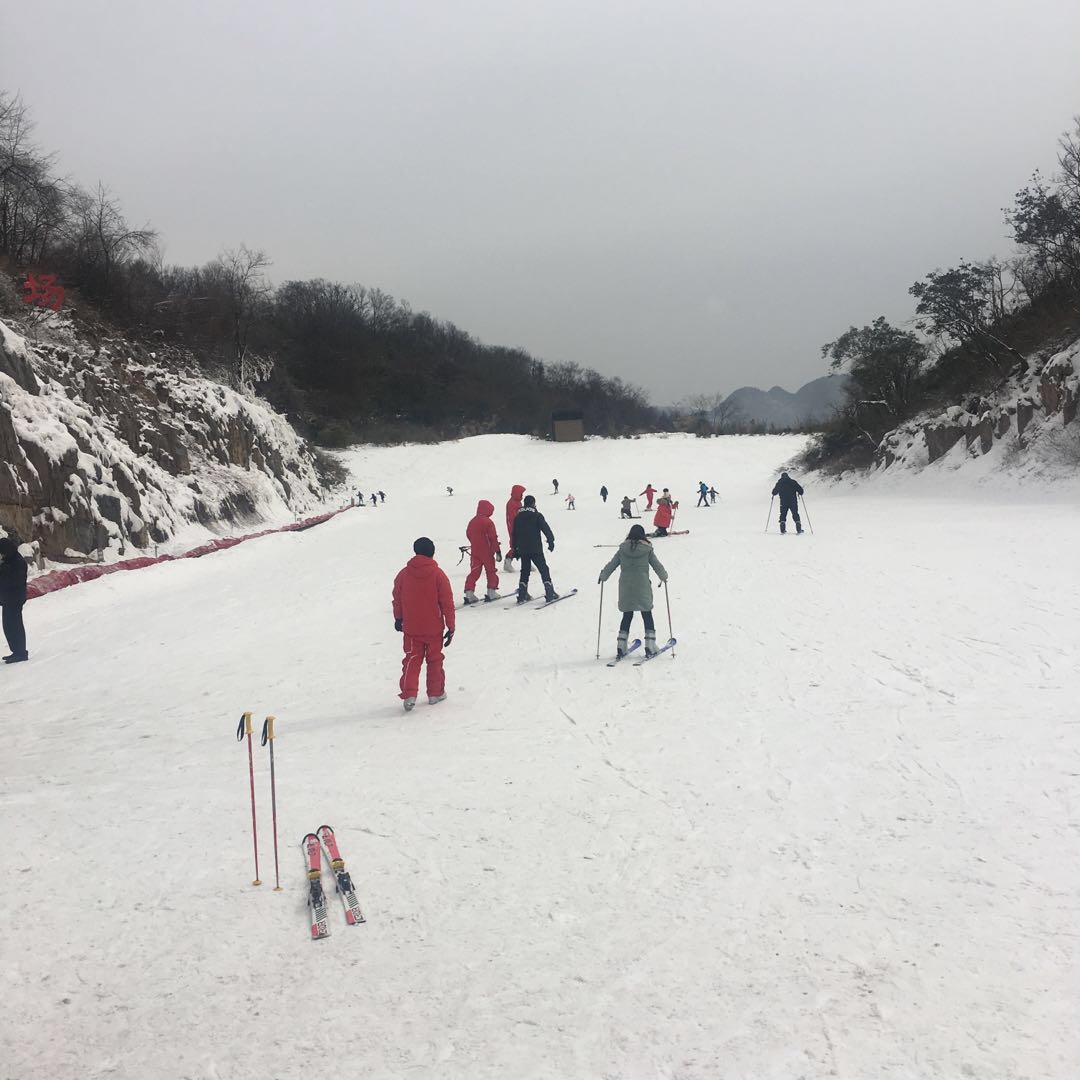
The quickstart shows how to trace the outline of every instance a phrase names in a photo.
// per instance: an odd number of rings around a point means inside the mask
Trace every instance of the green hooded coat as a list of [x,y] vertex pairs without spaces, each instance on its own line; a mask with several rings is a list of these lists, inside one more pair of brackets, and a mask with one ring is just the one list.
[[662,582],[667,582],[668,575],[648,540],[631,541],[627,539],[620,546],[617,552],[602,570],[599,578],[605,582],[616,569],[620,568],[618,608],[622,612],[652,611],[653,606],[653,594],[649,571],[650,565]]

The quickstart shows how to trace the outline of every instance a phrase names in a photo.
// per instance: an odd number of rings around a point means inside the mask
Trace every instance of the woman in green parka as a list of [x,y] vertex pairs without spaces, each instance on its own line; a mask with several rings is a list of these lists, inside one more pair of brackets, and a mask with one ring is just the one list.
[[665,584],[669,575],[656,555],[642,525],[634,525],[614,556],[600,572],[599,583],[606,581],[616,569],[620,569],[618,606],[623,615],[617,642],[617,656],[625,655],[630,628],[635,612],[641,612],[645,628],[645,655],[653,655],[657,652],[655,627],[652,613],[653,593],[649,571],[651,567]]

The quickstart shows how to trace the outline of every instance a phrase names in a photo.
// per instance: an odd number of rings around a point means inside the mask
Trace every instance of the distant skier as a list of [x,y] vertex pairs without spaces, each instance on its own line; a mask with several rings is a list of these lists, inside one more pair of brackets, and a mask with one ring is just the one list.
[[377,494],[378,494],[381,503],[385,503],[385,499],[386,497],[384,492],[380,490]]
[[451,645],[455,629],[455,614],[452,590],[449,579],[434,560],[435,546],[428,537],[420,537],[413,543],[414,556],[396,576],[393,588],[393,610],[395,630],[403,633],[404,654],[399,696],[407,713],[416,705],[421,666],[427,661],[426,683],[429,704],[436,704],[446,699],[442,649]]
[[622,616],[617,642],[616,656],[626,655],[629,631],[635,612],[641,612],[645,630],[645,654],[651,656],[657,653],[655,629],[653,614],[653,593],[649,570],[651,566],[662,582],[667,582],[668,574],[656,555],[642,525],[634,525],[616,553],[600,572],[599,583],[606,581],[616,568],[620,569],[618,606]]
[[559,494],[559,483],[557,479],[552,479],[553,487],[553,494]]
[[502,558],[501,547],[496,527],[492,519],[494,505],[486,500],[480,500],[475,515],[468,524],[466,534],[471,546],[470,559],[470,570],[465,582],[464,601],[465,605],[477,603],[478,599],[474,591],[482,570],[486,576],[487,591],[484,599],[488,602],[499,599],[499,581],[496,562]]
[[708,497],[709,493],[709,488],[703,481],[698,484],[699,496],[698,503],[696,504],[698,507],[710,505]]
[[27,597],[27,562],[21,554],[14,539],[6,536],[0,539],[0,619],[10,653],[2,658],[4,662],[10,664],[28,660],[25,630],[22,613]]
[[642,493],[638,493],[646,497],[647,501],[645,509],[647,511],[651,511],[653,507],[653,500],[657,490],[649,483]]
[[656,529],[653,536],[660,537],[667,536],[673,519],[674,511],[674,503],[667,488],[664,488],[662,494],[658,500],[653,523]]
[[710,487],[709,493],[712,504],[715,504],[718,494],[717,490],[713,487]]
[[446,489],[448,496],[452,496],[453,494],[453,488],[447,485]]
[[634,517],[632,510],[632,500],[628,497],[624,496],[621,503],[620,517],[623,518],[630,519]]
[[602,486],[600,490],[600,494],[602,501],[606,504],[609,492],[606,486]]
[[378,500],[376,494],[372,494],[370,497],[370,503],[372,507],[378,506]]
[[514,518],[512,533],[512,548],[521,561],[517,603],[524,603],[532,598],[528,593],[527,588],[532,565],[537,568],[544,586],[546,600],[550,602],[558,598],[550,579],[550,572],[543,553],[542,534],[547,540],[548,551],[553,553],[555,540],[553,533],[542,514],[535,509],[535,496],[525,495],[521,511]]
[[575,500],[572,493],[566,497],[565,501],[568,505],[567,504],[567,509],[572,510],[576,510],[576,505]]
[[358,492],[358,506],[363,507],[365,506],[365,498],[362,492]]
[[797,534],[801,534],[803,530],[798,508],[798,497],[804,494],[803,488],[784,471],[772,490],[772,495],[780,497],[780,533],[786,533],[786,520],[788,512],[791,512],[796,528]]
[[514,521],[522,506],[522,498],[526,488],[521,485],[514,485],[505,508],[508,541],[509,545],[503,565],[504,572],[508,573],[512,572],[511,561],[517,556],[513,546],[513,529]]

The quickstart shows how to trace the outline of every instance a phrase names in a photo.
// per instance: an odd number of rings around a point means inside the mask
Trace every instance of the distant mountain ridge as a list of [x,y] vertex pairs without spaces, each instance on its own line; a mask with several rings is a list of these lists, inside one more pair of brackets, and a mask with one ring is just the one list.
[[723,407],[737,409],[739,422],[762,424],[769,428],[784,429],[799,427],[809,423],[819,423],[829,418],[835,408],[843,402],[846,388],[850,380],[846,375],[839,374],[821,377],[804,384],[794,394],[776,385],[766,392],[756,387],[743,387],[734,391],[724,400]]

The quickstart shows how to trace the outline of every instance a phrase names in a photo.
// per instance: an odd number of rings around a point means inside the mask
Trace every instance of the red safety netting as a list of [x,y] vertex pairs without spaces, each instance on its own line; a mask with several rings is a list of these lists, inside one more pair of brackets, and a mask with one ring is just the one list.
[[278,527],[240,536],[215,539],[179,555],[165,555],[154,557],[141,556],[113,563],[77,566],[71,569],[57,570],[41,575],[29,581],[27,587],[27,598],[31,599],[52,593],[79,583],[96,579],[116,572],[133,570],[185,558],[198,558],[214,552],[229,549],[247,541],[278,533],[302,531],[323,523],[351,508],[346,507],[339,510],[331,511]]

